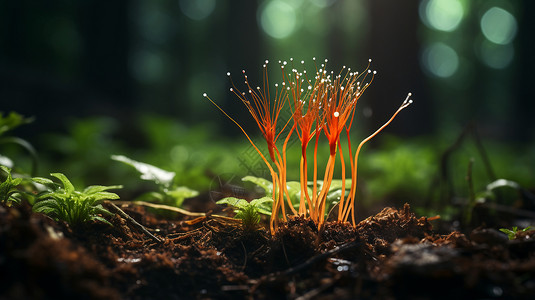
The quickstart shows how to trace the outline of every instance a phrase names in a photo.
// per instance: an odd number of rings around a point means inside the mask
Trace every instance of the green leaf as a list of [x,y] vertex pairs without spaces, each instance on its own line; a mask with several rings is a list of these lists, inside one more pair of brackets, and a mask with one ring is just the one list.
[[257,208],[258,212],[267,215],[271,216],[273,200],[271,197],[261,197],[263,198],[253,199],[249,204],[249,205],[253,205]]
[[166,192],[166,193],[169,197],[173,198],[175,202],[174,205],[177,207],[181,207],[182,204],[185,199],[195,197],[199,195],[199,191],[193,190],[183,186],[181,186]]
[[288,181],[286,184],[289,197],[294,207],[299,205],[300,204],[301,188],[300,182],[294,181]]
[[226,197],[216,202],[216,204],[227,204],[239,209],[244,209],[249,203],[244,199],[242,199],[234,197]]
[[88,187],[84,189],[83,193],[87,195],[88,195],[109,190],[112,189],[121,189],[124,187],[121,185],[107,186],[95,185],[91,185],[93,186],[88,186]]
[[218,204],[227,204],[234,207],[237,213],[246,209],[251,206],[255,207],[258,211],[260,213],[267,215],[271,215],[271,205],[267,205],[268,203],[271,204],[273,203],[273,199],[267,196],[260,198],[251,200],[251,202],[247,202],[247,200],[234,197],[227,197],[220,200],[215,203]]
[[145,163],[136,161],[125,156],[121,155],[112,155],[111,157],[112,159],[126,164],[135,168],[141,175],[141,179],[145,180],[152,181],[159,185],[169,186],[171,185],[176,174],[159,168],[155,166]]
[[98,192],[92,194],[87,198],[91,198],[98,201],[99,200],[116,200],[121,198],[115,193],[107,192]]
[[106,209],[100,204],[99,204],[94,207],[94,209],[95,213],[99,213],[104,215],[108,215],[110,216],[114,215],[114,214],[110,212],[110,211]]
[[10,112],[9,115],[8,115],[4,117],[2,112],[0,112],[0,135],[4,134],[6,132],[14,129],[20,126],[21,125],[29,123],[33,121],[33,119],[31,118],[25,118],[21,115],[15,112]]
[[504,187],[508,187],[519,190],[520,189],[521,189],[520,185],[516,182],[510,180],[502,179],[498,179],[488,184],[486,188],[489,191],[491,191],[497,188]]
[[102,217],[98,216],[92,216],[91,218],[92,220],[96,220],[107,224],[111,226],[113,226],[113,224],[109,222],[109,221]]
[[56,199],[46,199],[48,200],[37,201],[39,202],[35,203],[33,207],[32,206],[33,211],[38,212],[44,212],[43,210],[51,209],[54,210],[60,209],[58,203]]
[[4,165],[0,165],[0,169],[4,171],[4,172],[8,174],[8,177],[11,173],[11,169]]
[[265,191],[266,195],[271,194],[273,191],[273,186],[272,182],[267,180],[263,178],[252,176],[246,176],[242,178],[242,181],[246,181],[251,182],[262,188]]
[[515,239],[516,235],[516,231],[514,227],[513,228],[514,231],[513,231],[509,229],[504,228],[498,229],[502,232],[508,235],[509,240],[511,240]]
[[17,193],[21,194],[20,193],[17,189],[16,187],[21,183],[23,179],[21,178],[12,178],[11,171],[12,170],[4,166],[0,166],[0,169],[7,173],[7,176],[4,182],[0,183],[0,201],[4,201],[6,202],[12,200],[10,201],[20,202],[18,198],[12,197],[12,194]]
[[64,174],[60,173],[51,173],[50,175],[57,178],[62,182],[64,190],[65,190],[66,194],[71,194],[76,190],[70,181]]
[[158,192],[148,192],[146,193],[145,193],[136,198],[136,200],[142,201],[153,202],[164,202],[164,195]]
[[[332,191],[337,190],[341,190],[342,188],[343,181],[338,179],[336,179],[331,181],[331,184],[329,188],[329,192]],[[352,179],[346,179],[345,182],[345,189],[348,190],[350,189],[352,181],[350,180]]]
[[56,184],[51,180],[47,178],[39,177],[34,177],[30,179],[33,181],[33,182],[47,186],[52,186]]

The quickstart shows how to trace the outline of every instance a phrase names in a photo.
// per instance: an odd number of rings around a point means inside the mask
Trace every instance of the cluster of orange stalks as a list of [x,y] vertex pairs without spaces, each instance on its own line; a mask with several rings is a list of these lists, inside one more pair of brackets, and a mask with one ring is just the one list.
[[[355,227],[354,206],[356,192],[358,155],[363,145],[376,135],[392,121],[399,112],[411,104],[410,93],[388,121],[376,131],[359,144],[353,156],[349,131],[351,127],[357,102],[360,97],[373,81],[376,72],[369,69],[370,62],[364,72],[354,72],[344,66],[338,74],[325,70],[327,61],[319,66],[315,63],[315,73],[311,75],[304,70],[300,72],[294,66],[293,59],[288,63],[279,61],[282,77],[282,84],[273,84],[274,94],[270,91],[267,70],[268,60],[263,66],[263,87],[253,88],[243,70],[246,90],[242,92],[233,83],[230,89],[246,107],[258,125],[262,134],[266,141],[269,153],[269,160],[258,148],[240,124],[231,117],[205,94],[202,95],[209,100],[240,128],[270,170],[273,184],[273,202],[270,224],[271,233],[275,233],[280,217],[286,222],[288,214],[308,216],[321,228],[325,220],[325,211],[327,196],[333,177],[337,153],[341,161],[342,191],[338,207],[337,221],[347,222],[350,216]],[[300,180],[301,190],[298,211],[293,206],[288,192],[286,173],[287,168],[286,151],[288,142],[295,132],[301,143]],[[318,187],[318,170],[317,153],[319,139],[322,131],[329,142],[330,155],[325,170],[322,185]],[[347,197],[345,182],[346,166],[340,141],[344,130],[347,140],[352,180]],[[307,147],[314,140],[312,194],[309,193],[308,182],[308,168]],[[286,103],[290,108],[292,117],[280,123],[279,116]],[[287,127],[288,129],[280,152],[277,142],[280,136]]]

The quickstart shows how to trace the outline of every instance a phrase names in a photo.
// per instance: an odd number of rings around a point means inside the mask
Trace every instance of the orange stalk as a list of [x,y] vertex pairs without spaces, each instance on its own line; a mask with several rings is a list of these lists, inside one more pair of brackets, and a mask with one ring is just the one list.
[[[372,134],[362,141],[359,145],[356,151],[354,159],[354,167],[352,177],[352,182],[351,186],[350,195],[351,199],[347,203],[342,216],[343,217],[343,221],[347,221],[348,215],[353,208],[354,207],[355,195],[357,184],[357,172],[358,160],[359,154],[363,145],[374,137],[393,121],[397,115],[397,114],[414,102],[409,98],[413,94],[409,93],[406,98],[401,105],[395,112],[390,119],[377,130]],[[352,213],[352,220],[353,226],[356,226],[354,216]]]

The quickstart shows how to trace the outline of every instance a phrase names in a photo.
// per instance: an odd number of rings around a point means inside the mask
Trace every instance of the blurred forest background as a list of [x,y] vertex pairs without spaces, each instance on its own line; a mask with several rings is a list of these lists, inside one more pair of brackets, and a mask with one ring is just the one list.
[[[238,128],[201,96],[204,91],[252,132],[257,132],[251,119],[230,91],[227,70],[234,74],[247,70],[251,82],[260,82],[262,61],[295,60],[329,59],[329,68],[336,71],[343,65],[363,71],[369,58],[378,74],[370,88],[358,102],[356,136],[363,137],[381,125],[396,109],[409,91],[415,102],[363,153],[363,177],[372,196],[402,197],[417,189],[416,195],[423,203],[429,199],[428,188],[434,184],[431,179],[444,173],[444,154],[471,123],[476,125],[478,135],[463,142],[457,163],[449,163],[458,183],[466,191],[465,177],[470,158],[475,158],[474,177],[480,190],[493,179],[507,177],[531,188],[535,187],[535,161],[533,116],[535,112],[535,42],[533,38],[535,2],[528,0],[432,0],[410,1],[378,0],[114,0],[0,1],[0,111],[15,111],[36,120],[15,133],[32,142],[41,154],[44,166],[39,170],[75,173],[79,182],[102,183],[131,174],[109,161],[109,154],[123,153],[177,172],[180,183],[202,190],[207,188],[220,173],[245,175],[248,171],[236,161],[236,154],[247,150],[247,145]],[[480,137],[492,167],[491,173],[478,143]],[[273,74],[279,71],[273,63]]]

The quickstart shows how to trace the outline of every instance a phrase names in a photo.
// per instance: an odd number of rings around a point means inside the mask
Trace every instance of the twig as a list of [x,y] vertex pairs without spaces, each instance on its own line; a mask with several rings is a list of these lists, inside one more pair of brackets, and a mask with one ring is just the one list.
[[139,223],[134,219],[127,214],[121,209],[113,203],[110,201],[105,201],[105,203],[111,205],[121,216],[129,221],[133,224],[144,233],[150,237],[155,241],[158,243],[162,243],[162,240],[157,237],[148,231],[144,226]]
[[231,222],[240,223],[242,220],[238,219],[225,216],[215,214],[198,212],[190,212],[184,209],[172,206],[165,205],[161,204],[157,204],[143,201],[114,201],[114,203],[121,204],[131,204],[145,206],[157,209],[161,209],[180,213],[181,214],[194,217],[203,217],[208,216],[215,219],[220,219]]
[[196,217],[205,216],[207,215],[205,213],[195,212],[190,212],[184,209],[182,209],[177,207],[160,204],[151,203],[143,201],[114,201],[115,203],[122,204],[132,204],[145,206],[153,208],[167,210],[177,212],[184,215]]

